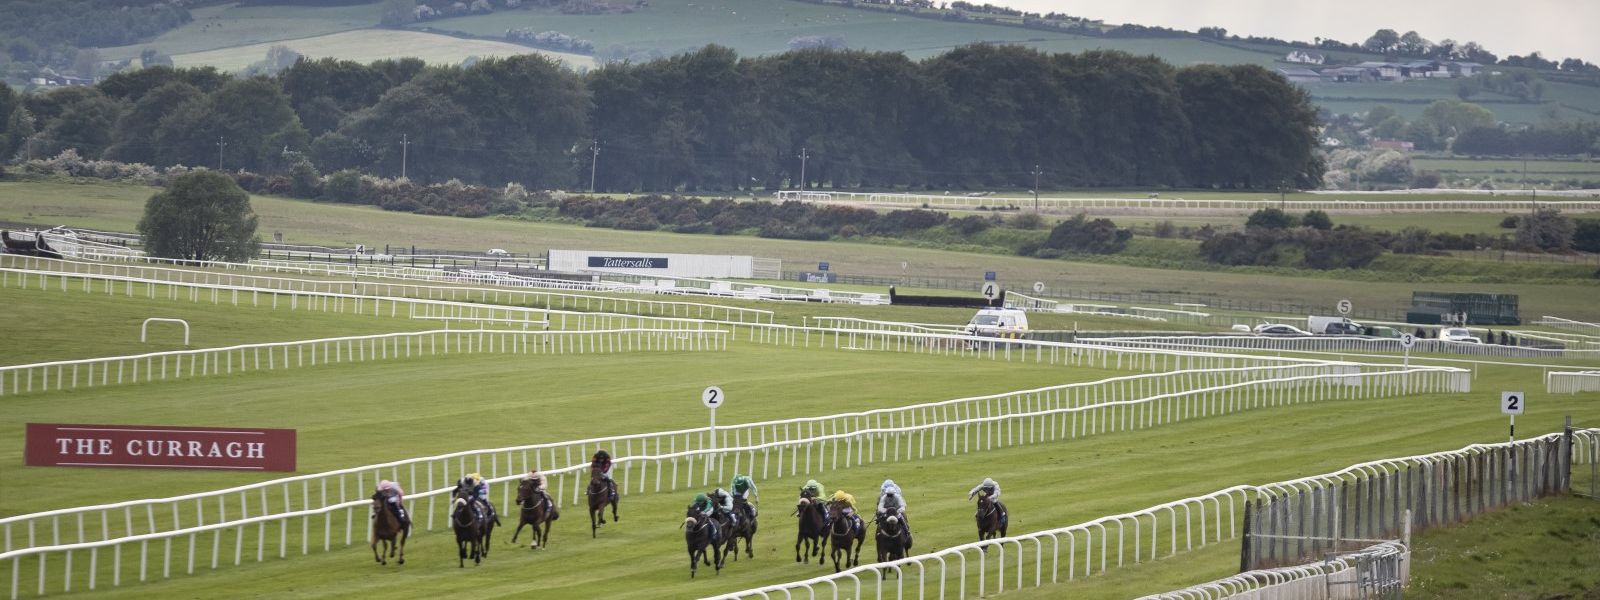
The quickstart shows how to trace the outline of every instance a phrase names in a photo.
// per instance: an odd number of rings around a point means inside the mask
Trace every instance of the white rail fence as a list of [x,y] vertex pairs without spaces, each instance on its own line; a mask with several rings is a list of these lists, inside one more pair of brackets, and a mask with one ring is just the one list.
[[239,305],[367,315],[378,317],[467,317],[509,321],[549,321],[553,329],[572,330],[643,328],[699,330],[711,327],[727,330],[732,339],[743,334],[748,341],[765,344],[873,351],[888,351],[999,360],[1122,369],[1166,370],[1183,363],[1222,365],[1320,364],[1325,361],[1193,351],[1124,347],[1105,344],[1068,343],[1027,340],[998,341],[953,334],[918,333],[886,330],[829,329],[762,323],[565,311],[478,303],[470,301],[344,294],[335,292],[266,289],[222,284],[169,281],[115,275],[0,268],[0,287],[19,286],[44,290],[55,289],[131,297],[139,295],[152,299]]
[[110,276],[138,280],[271,290],[422,299],[514,305],[535,308],[692,318],[737,322],[772,323],[773,311],[713,304],[554,292],[372,282],[298,279],[268,276],[108,263],[74,261],[0,254],[0,267],[32,271]]
[[[1320,380],[1314,385],[1360,385],[1359,367],[1346,365],[1252,367],[1194,370],[1116,377],[1103,380],[858,412],[721,426],[713,434],[707,427],[459,452],[279,479],[216,491],[165,498],[59,510],[0,519],[7,528],[50,518],[52,530],[59,530],[61,517],[75,517],[81,522],[85,514],[103,519],[118,516],[104,511],[132,506],[155,505],[149,512],[175,515],[185,502],[196,502],[191,519],[203,521],[204,503],[216,498],[219,512],[246,515],[252,511],[246,492],[261,491],[256,513],[288,512],[300,508],[293,502],[309,491],[304,488],[355,485],[358,493],[385,477],[399,482],[407,489],[430,489],[475,470],[496,477],[522,471],[529,465],[568,465],[585,459],[593,450],[605,448],[615,456],[632,456],[650,452],[706,449],[845,434],[875,427],[928,427],[978,417],[993,417],[1040,411],[1090,407],[1115,400],[1267,380],[1278,381],[1272,389],[1256,390],[1261,397],[1250,396],[1250,391],[1229,392],[1240,397],[1223,399],[1228,405],[1284,402],[1281,396],[1309,383],[1285,377],[1312,375],[1346,377]],[[1097,412],[1070,419],[1067,437],[1107,431],[1112,425]],[[158,531],[153,517],[105,527],[131,532],[145,524]],[[233,494],[240,494],[237,504],[225,506]],[[1356,395],[1388,392],[1369,389]],[[62,543],[55,536],[48,543]]]
[[1410,580],[1410,550],[1401,542],[1382,542],[1359,551],[1331,557],[1321,562],[1295,566],[1253,570],[1191,587],[1142,597],[1137,600],[1220,600],[1234,598],[1257,600],[1357,600],[1366,598],[1399,597],[1399,592]]
[[[113,586],[120,582],[123,545],[138,547],[141,581],[147,577],[144,566],[154,560],[148,542],[162,540],[162,574],[171,576],[173,539],[187,538],[186,572],[209,553],[212,568],[218,567],[224,532],[232,529],[234,564],[241,562],[247,537],[259,562],[271,547],[282,558],[298,545],[300,553],[352,544],[368,496],[380,477],[426,492],[412,496],[411,511],[420,529],[432,530],[448,509],[441,498],[462,473],[488,472],[493,483],[507,483],[533,467],[552,475],[554,497],[577,504],[590,450],[604,446],[614,450],[619,487],[625,493],[650,493],[705,486],[740,471],[770,479],[878,463],[898,462],[1138,429],[1207,416],[1301,402],[1456,389],[1468,382],[1461,371],[1417,368],[1406,372],[1309,374],[1241,382],[1127,400],[1095,399],[1088,390],[1109,391],[1106,385],[1166,377],[1171,374],[944,402],[920,407],[753,424],[717,430],[722,442],[712,447],[707,429],[666,432],[647,439],[634,436],[463,453],[292,478],[190,496],[61,510],[3,519],[6,543],[26,538],[27,546],[0,554],[0,561],[11,560],[14,595],[21,570],[38,568],[41,595],[48,581],[65,591],[76,581],[106,580],[96,565],[100,549],[111,548]],[[90,552],[89,573],[72,570],[72,553]],[[63,555],[60,577],[49,576],[49,555]],[[510,486],[501,485],[501,506],[510,506]]]
[[624,328],[574,331],[518,331],[479,329],[419,331],[252,344],[85,359],[55,361],[0,367],[0,397],[40,392],[88,388],[231,374],[437,355],[487,353],[534,354],[612,353],[638,351],[726,351],[728,332],[721,330]]
[[[1145,348],[1165,348],[1178,349],[1211,348],[1300,352],[1357,351],[1399,353],[1405,351],[1398,339],[1351,336],[1302,336],[1288,337],[1266,336],[1151,336],[1083,339],[1083,343]],[[1416,339],[1414,351],[1424,353],[1442,353],[1483,356],[1534,358],[1600,357],[1600,349],[1551,349],[1444,341],[1437,339]]]
[[[1600,212],[1600,200],[1536,200],[1529,198],[1496,198],[1480,200],[1410,199],[1355,200],[1337,199],[1288,201],[1259,199],[1109,198],[1096,198],[1020,197],[846,192],[779,191],[777,201],[835,202],[880,204],[930,208],[1031,207],[1036,204],[1044,210],[1110,210],[1143,209],[1246,212],[1270,207],[1295,212],[1311,210],[1377,212],[1494,212],[1525,211],[1537,208],[1556,208],[1570,212]],[[1581,196],[1597,197],[1600,193],[1585,190]]]
[[1577,371],[1575,372],[1548,372],[1545,376],[1547,394],[1574,394],[1582,392],[1600,392],[1600,371]]
[[1285,494],[1315,495],[1317,491],[1364,481],[1369,490],[1380,482],[1397,482],[1400,472],[1415,472],[1417,494],[1405,501],[1440,511],[1462,496],[1447,485],[1454,470],[1486,456],[1515,456],[1523,477],[1494,486],[1521,501],[1570,485],[1565,475],[1553,476],[1563,469],[1600,458],[1600,429],[1572,430],[1570,437],[1558,433],[1510,443],[1471,445],[1458,450],[1365,462],[1334,472],[1259,486],[1241,485],[1132,512],[1103,517],[1071,526],[956,546],[895,561],[863,565],[838,573],[713,596],[718,600],[827,597],[836,598],[962,598],[1076,580],[1117,567],[1161,559],[1240,538],[1241,517],[1246,503]]

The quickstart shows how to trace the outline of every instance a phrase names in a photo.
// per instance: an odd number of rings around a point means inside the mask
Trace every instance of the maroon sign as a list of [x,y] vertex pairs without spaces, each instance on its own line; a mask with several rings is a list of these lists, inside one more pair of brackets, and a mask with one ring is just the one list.
[[51,424],[28,423],[26,429],[26,465],[35,466],[129,467],[285,471],[294,471],[296,462],[296,431],[292,429],[272,429]]

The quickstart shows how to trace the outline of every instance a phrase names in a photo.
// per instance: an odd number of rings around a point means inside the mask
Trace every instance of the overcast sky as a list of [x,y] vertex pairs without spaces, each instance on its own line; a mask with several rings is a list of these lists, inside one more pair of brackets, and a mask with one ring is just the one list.
[[1576,57],[1592,62],[1600,62],[1600,0],[1526,0],[1489,2],[1484,0],[1339,0],[1314,2],[1273,0],[968,0],[980,4],[987,2],[1037,12],[1058,12],[1116,23],[1133,23],[1164,26],[1192,31],[1203,26],[1222,26],[1232,34],[1269,36],[1282,39],[1309,41],[1318,36],[1355,44],[1363,41],[1379,28],[1391,28],[1401,33],[1413,29],[1429,40],[1476,41],[1499,56],[1524,55],[1536,50],[1549,59]]

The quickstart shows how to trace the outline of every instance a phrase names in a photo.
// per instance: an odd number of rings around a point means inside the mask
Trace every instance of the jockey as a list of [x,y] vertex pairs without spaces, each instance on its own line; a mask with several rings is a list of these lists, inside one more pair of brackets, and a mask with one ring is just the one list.
[[487,518],[488,511],[489,483],[478,473],[472,473],[462,478],[457,489],[464,490],[463,495],[473,506],[476,514],[479,519]]
[[862,526],[855,514],[855,499],[853,495],[847,493],[842,490],[836,490],[828,500],[832,504],[840,507],[842,517],[850,524],[852,528],[858,528]]
[[713,504],[714,509],[728,515],[730,527],[737,527],[737,515],[733,508],[733,498],[728,492],[721,488],[716,488],[710,495],[710,499]]
[[981,491],[985,493],[989,498],[997,502],[999,501],[1001,492],[1000,487],[997,482],[990,478],[985,478],[979,485],[971,490],[968,497],[970,499]]
[[746,475],[736,474],[730,484],[730,488],[732,491],[735,499],[744,499],[750,512],[750,516],[754,516],[756,512],[756,506],[749,500],[753,497],[758,495],[757,490],[752,478]]
[[611,456],[604,450],[598,450],[593,457],[591,465],[591,470],[592,476],[603,478],[607,486],[609,495],[609,499],[615,501],[617,496],[615,483],[611,475],[612,463]]
[[412,526],[404,506],[403,491],[396,483],[388,480],[383,480],[378,483],[378,492],[384,496],[385,507],[397,517],[402,529],[408,529]]
[[707,517],[711,516],[715,509],[715,505],[711,499],[704,493],[698,493],[693,499],[689,508],[700,512]]
[[905,515],[907,504],[902,489],[891,478],[880,485],[880,494],[876,510],[876,514],[880,517],[888,515],[896,515],[903,524],[906,520]]
[[800,493],[802,497],[808,496],[812,498],[822,498],[824,487],[817,480],[812,479],[807,481],[800,489]]
[[530,481],[534,482],[534,491],[538,496],[540,501],[543,502],[548,510],[554,511],[554,505],[547,493],[547,486],[548,482],[546,477],[542,472],[537,469],[532,469],[524,478],[525,481]]

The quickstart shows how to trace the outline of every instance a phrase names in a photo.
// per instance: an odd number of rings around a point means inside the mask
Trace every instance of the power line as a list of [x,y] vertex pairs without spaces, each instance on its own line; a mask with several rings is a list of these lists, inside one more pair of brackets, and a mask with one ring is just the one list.
[[219,136],[216,144],[218,148],[218,156],[217,171],[223,171],[223,154],[226,144],[224,136]]
[[806,163],[809,157],[807,148],[803,147],[801,152],[798,156],[801,160],[800,182],[802,191],[806,189]]
[[600,149],[598,139],[593,139],[591,143],[592,158],[591,165],[591,170],[590,193],[595,193],[596,187],[596,177],[598,156]]

